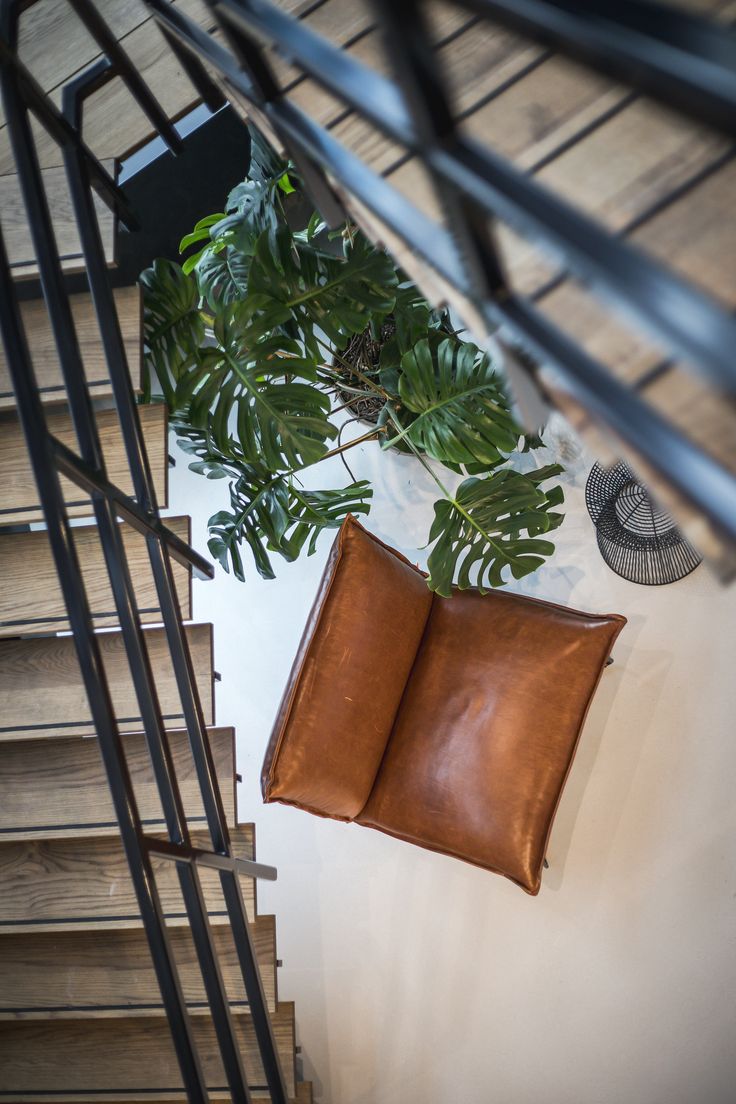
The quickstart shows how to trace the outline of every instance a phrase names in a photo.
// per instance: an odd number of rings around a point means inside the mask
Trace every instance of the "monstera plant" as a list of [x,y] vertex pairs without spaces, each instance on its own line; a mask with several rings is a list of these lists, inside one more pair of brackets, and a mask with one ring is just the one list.
[[[273,555],[292,561],[306,548],[311,553],[322,530],[337,528],[348,513],[367,514],[372,493],[368,481],[352,479],[345,488],[313,490],[302,485],[302,472],[369,439],[412,454],[428,471],[440,491],[428,540],[429,587],[445,596],[453,585],[495,587],[535,571],[555,549],[547,535],[561,523],[562,489],[548,482],[562,470],[555,464],[524,472],[513,467],[513,454],[540,446],[539,437],[525,437],[513,418],[503,384],[489,356],[454,330],[446,313],[434,310],[387,256],[350,225],[329,233],[316,214],[306,215],[298,177],[254,133],[249,178],[229,195],[225,212],[205,217],[181,243],[182,252],[198,247],[182,264],[162,258],[143,274],[148,380],[143,398],[151,398],[156,385],[167,402],[180,445],[191,457],[190,467],[208,478],[229,480],[229,506],[209,518],[209,550],[225,569],[245,578],[244,550],[248,550],[261,577],[274,578]],[[340,434],[347,421],[355,421],[368,397],[375,416],[354,440],[342,444]],[[464,477],[455,491],[447,488],[443,468]]]

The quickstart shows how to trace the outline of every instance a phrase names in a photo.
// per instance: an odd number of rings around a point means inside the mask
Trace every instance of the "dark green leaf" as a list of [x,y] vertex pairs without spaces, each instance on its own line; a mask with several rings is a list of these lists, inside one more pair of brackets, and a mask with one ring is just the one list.
[[538,484],[562,470],[556,464],[526,475],[508,468],[500,468],[482,479],[469,478],[460,485],[452,499],[437,502],[428,541],[433,547],[428,558],[430,588],[443,596],[450,596],[453,582],[462,590],[475,585],[483,592],[486,588],[503,586],[508,580],[503,577],[504,568],[508,568],[513,578],[519,579],[539,568],[555,548],[550,541],[539,538],[536,534],[549,531],[561,523],[562,515],[550,514],[550,506],[561,502],[562,492],[558,485],[546,493]]
[[[453,337],[444,337],[436,344],[424,337],[402,357],[398,385],[399,398],[404,407],[414,416],[402,432],[414,445],[431,457],[450,465],[474,465],[490,470],[505,460],[518,444],[520,431],[509,411],[507,400],[488,356],[481,354],[477,347]],[[395,442],[395,437],[387,440],[387,447]]]

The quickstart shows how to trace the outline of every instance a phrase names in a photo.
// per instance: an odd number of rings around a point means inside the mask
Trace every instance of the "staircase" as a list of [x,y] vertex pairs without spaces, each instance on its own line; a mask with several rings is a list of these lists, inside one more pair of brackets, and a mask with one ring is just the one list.
[[[211,574],[211,567],[189,548],[190,518],[159,516],[167,505],[168,425],[164,406],[127,403],[141,384],[142,308],[138,286],[112,287],[99,273],[113,273],[122,220],[96,193],[99,242],[84,237],[62,148],[34,119],[40,178],[47,197],[55,249],[42,257],[38,225],[29,220],[5,115],[0,130],[0,198],[3,239],[0,262],[16,286],[2,301],[3,348],[0,352],[0,895],[0,1102],[227,1101],[311,1102],[311,1084],[298,1080],[294,1006],[278,999],[275,917],[258,913],[256,879],[276,874],[255,861],[255,826],[237,821],[235,731],[216,726],[212,626],[192,622],[192,573]],[[201,98],[141,2],[95,4],[154,95],[140,110],[120,69],[107,80],[100,47],[79,19],[87,4],[40,0],[21,6],[17,52],[54,103],[68,107],[64,91],[71,80],[84,90],[83,139],[113,181],[119,160],[157,134],[151,104],[158,101],[164,119],[178,117]],[[202,5],[186,1],[179,7],[211,27]],[[3,34],[12,47],[12,4],[5,4]],[[66,293],[63,282],[74,272],[87,288]],[[60,473],[59,496],[46,476],[55,464]],[[4,93],[14,79],[3,56]],[[91,65],[95,75],[87,90],[82,82]]]

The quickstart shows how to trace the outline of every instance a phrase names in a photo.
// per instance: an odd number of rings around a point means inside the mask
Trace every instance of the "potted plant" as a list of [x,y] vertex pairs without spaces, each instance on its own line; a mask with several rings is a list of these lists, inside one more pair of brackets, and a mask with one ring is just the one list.
[[[555,549],[547,535],[561,523],[562,488],[547,482],[562,470],[557,464],[521,473],[510,461],[516,452],[540,446],[539,437],[525,437],[514,420],[502,381],[488,356],[454,330],[446,312],[434,310],[387,256],[350,225],[329,234],[316,213],[307,218],[296,172],[278,160],[254,131],[249,178],[228,197],[226,211],[203,219],[182,241],[181,252],[198,247],[181,265],[162,258],[143,274],[148,379],[144,400],[157,384],[169,407],[180,446],[192,456],[190,467],[210,479],[229,479],[230,506],[209,518],[210,551],[225,569],[244,579],[243,547],[247,547],[261,576],[274,578],[273,554],[292,561],[306,548],[310,554],[322,529],[338,527],[347,513],[368,513],[372,491],[366,480],[353,480],[342,489],[306,490],[299,481],[300,472],[370,439],[413,454],[432,476],[440,493],[429,535],[429,587],[445,596],[452,586],[498,586],[536,570]],[[338,429],[345,418],[367,420],[370,427],[354,441],[342,445]],[[442,467],[464,476],[455,492],[443,483]]]

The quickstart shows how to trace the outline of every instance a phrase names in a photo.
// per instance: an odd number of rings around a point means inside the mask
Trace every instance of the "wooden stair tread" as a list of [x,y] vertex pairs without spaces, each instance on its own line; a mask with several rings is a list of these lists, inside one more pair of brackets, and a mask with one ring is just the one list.
[[[16,1094],[26,1094],[22,1099],[31,1099],[34,1092],[44,1099],[46,1093],[83,1093],[87,1101],[109,1100],[113,1092],[181,1092],[182,1082],[168,1023],[162,1018],[130,1018],[112,1020],[103,1018],[78,1020],[10,1021],[0,1023],[0,1067],[4,1071],[0,1099]],[[272,1017],[272,1025],[289,1095],[295,1093],[294,1028],[294,1005],[281,1002]],[[192,1030],[202,1061],[207,1084],[219,1089],[226,1086],[213,1026],[209,1017],[195,1016],[192,1020]],[[234,1019],[244,1064],[253,1088],[265,1089],[265,1080],[250,1016],[236,1012]]]
[[[61,737],[56,739],[6,742],[2,747],[2,769],[0,773],[0,841],[79,836],[117,836],[119,831],[96,738]],[[140,814],[147,831],[162,831],[165,826],[145,736],[140,732],[123,735],[123,742]],[[186,815],[191,827],[206,825],[203,805],[186,731],[181,730],[167,734]],[[236,787],[234,730],[230,728],[209,728],[208,735],[228,825],[236,824]]]
[[[92,1016],[124,1017],[132,1015],[165,1015],[145,931],[141,928],[88,931],[64,931],[3,934],[0,940],[0,1020],[16,1018],[76,1018]],[[191,933],[187,927],[171,928],[169,936],[184,995],[191,1013],[208,1013],[209,1008]],[[269,1010],[276,1011],[276,944],[274,916],[260,916],[250,926]],[[222,925],[213,927],[213,937],[228,997],[234,1007],[246,1011],[248,1003],[231,928]]]
[[[0,534],[0,577],[5,581],[0,596],[0,637],[39,632],[59,632],[69,630],[70,626],[46,529]],[[97,628],[118,626],[118,620],[97,526],[73,526],[73,536],[94,621]],[[142,623],[161,622],[161,613],[145,537],[129,525],[121,523],[121,533]],[[172,567],[182,619],[191,619],[191,571],[172,559]],[[190,543],[190,519],[186,517],[166,518],[166,525],[185,542]]]
[[[0,883],[4,887],[0,899],[0,938],[7,932],[136,928],[142,924],[126,858],[119,837],[76,838],[0,841]],[[169,927],[187,923],[174,862],[154,858],[157,885]],[[202,869],[201,878],[212,924],[228,924],[228,919],[217,871]],[[254,835],[252,825],[241,825],[232,830],[234,855],[244,858],[254,858]],[[249,919],[254,920],[256,913],[255,881],[243,876],[241,883]],[[194,845],[205,849],[211,847],[207,831],[192,831]]]
[[[53,735],[93,735],[95,731],[72,636],[11,639],[0,640],[0,740],[41,737]],[[138,731],[141,727],[140,713],[121,632],[102,632],[97,635],[120,731]],[[181,727],[183,715],[165,630],[157,627],[143,629],[158,694],[159,703],[166,726],[173,729]],[[213,724],[214,709],[211,624],[185,626],[206,724]]]
[[[0,417],[0,469],[4,473],[0,485],[0,525],[15,525],[44,520],[21,426],[14,414],[6,413]],[[166,407],[162,402],[140,406],[139,413],[159,506],[166,507],[168,491],[168,420]],[[134,494],[117,412],[111,409],[97,411],[95,416],[105,458],[108,478],[126,494]],[[70,415],[66,409],[47,412],[47,422],[50,432],[66,445],[76,451],[77,443]],[[62,486],[69,516],[90,516],[92,512],[90,500],[78,486],[62,477]]]
[[[44,300],[35,299],[21,302],[22,320],[32,359],[40,396],[44,402],[66,401],[66,394],[48,313]],[[69,296],[69,298],[87,380],[92,398],[107,398],[113,394],[91,297],[87,292]],[[113,292],[133,386],[136,391],[140,389],[142,346],[142,300],[140,287],[117,287]],[[4,352],[0,346],[0,409],[15,409],[15,399]]]
[[[12,166],[0,178],[0,204],[3,232],[12,274],[17,279],[37,277],[39,273],[25,208],[18,178]],[[65,170],[58,165],[58,157],[56,163],[43,170],[43,181],[50,209],[57,247],[63,270],[71,272],[84,270],[85,266],[79,237],[70,197],[67,188]],[[99,197],[93,193],[106,261],[109,266],[115,263],[116,217]],[[102,164],[110,175],[114,175],[115,163],[108,157]]]

